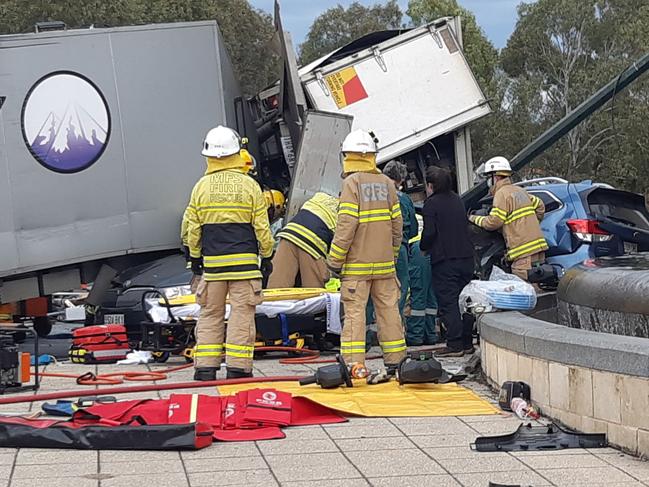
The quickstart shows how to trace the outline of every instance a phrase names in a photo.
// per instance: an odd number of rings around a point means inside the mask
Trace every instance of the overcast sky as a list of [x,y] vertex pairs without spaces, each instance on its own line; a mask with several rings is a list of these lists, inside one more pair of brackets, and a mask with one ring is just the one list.
[[[504,47],[509,36],[513,30],[517,19],[517,6],[523,0],[458,0],[461,5],[474,12],[479,23],[495,46],[499,48]],[[348,6],[354,0],[281,0],[282,16],[285,29],[290,31],[296,45],[303,41],[314,19],[325,10],[338,4]],[[254,6],[271,13],[273,10],[274,0],[249,0]],[[381,0],[359,0],[361,4],[370,5],[384,2]],[[404,14],[407,8],[407,0],[398,0]],[[526,0],[528,4],[536,0]]]

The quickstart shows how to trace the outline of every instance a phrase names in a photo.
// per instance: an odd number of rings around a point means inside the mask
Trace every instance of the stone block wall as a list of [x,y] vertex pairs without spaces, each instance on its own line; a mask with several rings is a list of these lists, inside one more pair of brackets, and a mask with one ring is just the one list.
[[528,383],[531,388],[532,400],[541,410],[543,414],[579,431],[590,433],[606,433],[609,443],[633,454],[649,458],[649,378],[619,373],[571,364],[566,364],[528,355],[520,351],[514,351],[482,338],[482,365],[484,373],[493,386],[497,387],[507,380],[519,380]]

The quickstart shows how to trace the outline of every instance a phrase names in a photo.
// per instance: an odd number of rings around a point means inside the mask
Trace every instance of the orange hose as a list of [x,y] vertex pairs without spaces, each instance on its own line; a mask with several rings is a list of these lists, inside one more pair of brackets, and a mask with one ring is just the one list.
[[[157,371],[144,372],[138,371],[129,371],[96,375],[90,372],[81,375],[47,372],[40,373],[39,377],[49,377],[68,378],[75,379],[78,385],[118,385],[128,381],[160,381],[168,379],[168,374],[194,366],[190,363]],[[279,363],[286,364],[319,363],[327,363],[331,360],[317,361],[320,356],[320,351],[303,348],[280,346],[263,346],[255,349],[255,351],[266,352],[280,351],[285,352],[300,353],[307,356],[281,359]]]
[[165,380],[169,377],[167,374],[194,366],[190,363],[175,367],[168,368],[160,371],[150,372],[130,371],[96,375],[90,372],[80,376],[73,374],[56,373],[46,372],[38,374],[41,377],[50,377],[69,378],[76,379],[77,385],[116,385],[124,383],[124,381],[154,381]]
[[[118,385],[124,383],[124,381],[160,381],[168,379],[168,374],[194,366],[190,363],[157,371],[144,372],[138,371],[130,371],[96,375],[90,372],[79,376],[71,374],[44,372],[38,375],[42,377],[50,377],[69,378],[76,379],[77,385]],[[320,351],[304,348],[300,348],[284,346],[263,346],[255,349],[255,351],[264,352],[280,352],[301,353],[304,357],[295,357],[280,359],[279,363],[285,365],[308,364],[317,364],[334,363],[337,361],[333,358],[321,358]],[[372,356],[367,356],[366,360],[380,359],[383,355],[374,355]],[[438,347],[422,349],[419,351],[431,351]]]
[[267,352],[280,351],[282,352],[299,353],[305,356],[303,357],[295,357],[280,359],[278,363],[286,365],[291,364],[316,363],[320,363],[316,361],[320,356],[320,351],[304,348],[300,348],[284,346],[263,346],[261,347],[255,348],[255,351]]

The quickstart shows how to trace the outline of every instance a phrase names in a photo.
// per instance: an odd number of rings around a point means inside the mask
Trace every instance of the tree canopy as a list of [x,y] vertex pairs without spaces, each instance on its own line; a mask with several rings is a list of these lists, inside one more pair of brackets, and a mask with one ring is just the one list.
[[402,27],[402,19],[403,15],[396,0],[388,0],[385,5],[377,4],[368,8],[357,2],[353,2],[348,8],[338,5],[325,11],[315,19],[308,33],[305,41],[300,45],[300,60],[302,64],[306,64],[366,34],[380,30],[397,29]]
[[[515,107],[524,114],[526,141],[539,134],[572,110],[641,55],[649,43],[649,6],[642,0],[541,0],[533,4],[522,4],[519,9],[519,21],[501,56],[500,65],[507,77],[509,104],[502,105],[501,110],[508,117]],[[649,116],[649,82],[641,81],[617,96],[595,115],[584,121],[534,163],[534,172],[564,176],[570,179],[593,178],[640,192],[648,187],[647,140],[649,133],[645,124],[637,122]]]
[[277,75],[276,59],[268,45],[274,34],[274,27],[270,15],[250,6],[247,0],[113,0],[109,1],[95,0],[1,0],[0,5],[0,34],[30,32],[37,22],[53,20],[65,22],[70,29],[91,26],[117,26],[150,23],[213,20],[217,21],[244,93],[252,95],[275,79]]

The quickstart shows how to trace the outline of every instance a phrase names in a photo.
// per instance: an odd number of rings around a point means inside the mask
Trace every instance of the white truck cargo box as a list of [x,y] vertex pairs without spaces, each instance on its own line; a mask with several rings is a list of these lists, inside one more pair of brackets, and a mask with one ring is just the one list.
[[361,128],[373,131],[379,139],[379,163],[384,162],[414,149],[434,138],[462,127],[490,113],[490,107],[467,62],[452,29],[449,19],[442,19],[370,46],[340,59],[340,49],[300,70],[300,77],[314,109],[353,116],[353,129]]

